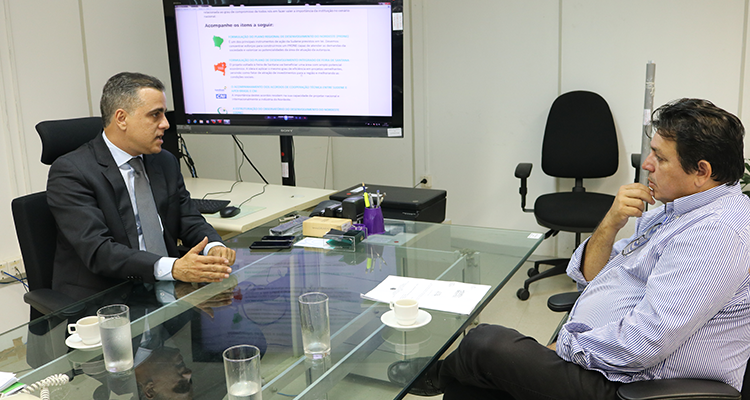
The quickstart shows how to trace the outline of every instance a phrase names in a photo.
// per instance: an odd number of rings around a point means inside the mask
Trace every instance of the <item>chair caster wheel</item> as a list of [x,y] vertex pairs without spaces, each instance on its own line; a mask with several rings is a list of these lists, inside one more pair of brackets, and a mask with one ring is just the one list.
[[529,290],[528,290],[524,288],[520,288],[517,292],[516,294],[519,299],[523,301],[527,300],[529,298],[530,294]]
[[527,271],[527,275],[528,277],[532,277],[539,274],[539,270],[533,267]]

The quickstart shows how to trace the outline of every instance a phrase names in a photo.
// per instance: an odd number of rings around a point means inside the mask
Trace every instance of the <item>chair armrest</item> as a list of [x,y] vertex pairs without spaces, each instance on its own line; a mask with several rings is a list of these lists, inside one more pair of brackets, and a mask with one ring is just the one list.
[[617,393],[619,399],[624,400],[655,400],[659,399],[720,400],[741,400],[741,393],[731,386],[721,382],[708,380],[690,379],[662,379],[658,380],[641,381],[625,384],[619,387]]
[[569,312],[572,308],[581,293],[576,291],[577,292],[570,292],[560,293],[555,295],[549,296],[547,304],[549,309],[556,312]]
[[635,172],[634,176],[635,176],[634,182],[639,182],[640,178],[641,166],[641,154],[639,153],[631,153],[631,166],[634,168]]
[[[23,298],[25,302],[38,311],[44,314],[49,314],[72,305],[77,302],[70,297],[64,294],[48,288],[41,288],[25,293]],[[81,304],[63,312],[63,315],[75,315],[85,307]]]
[[527,178],[530,176],[533,165],[532,163],[519,163],[516,168],[515,172],[515,176],[521,180],[520,185],[519,192],[521,196],[521,207],[524,212],[533,212],[533,209],[525,209],[526,204],[527,184]]
[[532,169],[533,165],[532,163],[519,163],[516,168],[515,172],[515,176],[516,178],[525,179],[529,177]]
[[640,169],[641,165],[641,154],[639,153],[632,153],[631,156],[631,164],[634,168],[639,169]]

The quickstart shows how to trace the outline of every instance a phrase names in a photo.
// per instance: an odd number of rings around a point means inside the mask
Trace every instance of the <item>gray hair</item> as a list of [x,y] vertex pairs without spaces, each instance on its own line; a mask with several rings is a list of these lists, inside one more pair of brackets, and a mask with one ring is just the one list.
[[131,114],[140,104],[139,90],[143,88],[152,88],[163,92],[165,88],[163,84],[158,78],[140,73],[122,72],[111,77],[104,86],[100,103],[100,108],[103,125],[105,128],[109,125],[115,113],[119,109],[123,109]]

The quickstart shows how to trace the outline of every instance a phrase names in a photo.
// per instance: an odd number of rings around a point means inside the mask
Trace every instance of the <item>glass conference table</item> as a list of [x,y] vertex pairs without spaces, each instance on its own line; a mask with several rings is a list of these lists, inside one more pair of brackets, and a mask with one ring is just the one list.
[[[295,247],[287,250],[260,251],[247,248],[269,232],[267,224],[227,240],[227,245],[238,250],[233,276],[223,282],[205,285],[162,283],[155,285],[125,283],[54,314],[36,320],[0,335],[0,344],[10,348],[0,353],[0,371],[15,372],[22,382],[29,384],[60,372],[72,377],[70,383],[52,390],[52,399],[117,399],[150,398],[160,393],[168,398],[226,399],[222,351],[235,344],[253,344],[261,349],[262,399],[381,399],[402,398],[415,378],[456,340],[540,243],[544,235],[528,232],[387,220],[388,235],[373,235],[352,249],[325,250]],[[425,326],[405,332],[381,323],[381,316],[389,310],[388,304],[364,300],[360,297],[390,275],[491,285],[489,290],[470,315],[427,310],[433,319]],[[127,373],[113,374],[105,371],[100,348],[76,349],[66,346],[67,325],[86,315],[93,315],[100,306],[123,302],[131,307],[131,327],[136,367]],[[304,357],[298,314],[298,295],[319,290],[329,296],[332,350],[330,356],[315,360]],[[410,368],[392,368],[395,363],[410,361]]]

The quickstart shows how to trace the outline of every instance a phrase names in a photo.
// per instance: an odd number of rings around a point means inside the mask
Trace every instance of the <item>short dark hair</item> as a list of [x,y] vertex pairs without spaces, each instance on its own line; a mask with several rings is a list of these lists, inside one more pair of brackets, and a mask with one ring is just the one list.
[[139,90],[143,88],[152,88],[163,92],[165,88],[163,84],[158,78],[140,73],[122,72],[113,76],[105,83],[100,102],[100,110],[104,128],[108,126],[117,109],[123,109],[131,113],[140,103]]
[[699,160],[704,160],[711,164],[712,171],[711,178],[720,183],[735,184],[741,179],[744,173],[744,161],[743,146],[744,128],[740,120],[734,115],[716,106],[708,100],[684,98],[666,104],[656,109],[652,115],[652,124],[658,134],[665,139],[674,141],[682,169],[688,174],[697,171]]

